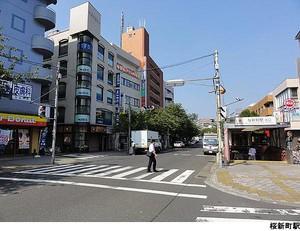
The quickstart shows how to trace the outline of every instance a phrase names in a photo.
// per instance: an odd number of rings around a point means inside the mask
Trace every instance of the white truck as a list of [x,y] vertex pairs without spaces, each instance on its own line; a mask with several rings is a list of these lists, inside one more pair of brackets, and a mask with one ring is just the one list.
[[132,131],[131,132],[131,138],[134,144],[135,151],[138,152],[140,151],[145,152],[148,150],[151,140],[155,140],[155,143],[154,143],[156,151],[159,152],[162,150],[162,145],[159,139],[159,133],[155,131],[145,130],[134,130]]
[[203,150],[204,154],[217,154],[218,150],[218,141],[217,134],[213,133],[205,133],[203,136]]

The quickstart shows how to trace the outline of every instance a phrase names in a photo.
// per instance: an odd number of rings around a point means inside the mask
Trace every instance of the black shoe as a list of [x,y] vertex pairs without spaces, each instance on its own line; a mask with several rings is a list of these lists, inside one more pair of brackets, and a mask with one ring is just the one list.
[[158,172],[160,171],[154,170],[154,172]]

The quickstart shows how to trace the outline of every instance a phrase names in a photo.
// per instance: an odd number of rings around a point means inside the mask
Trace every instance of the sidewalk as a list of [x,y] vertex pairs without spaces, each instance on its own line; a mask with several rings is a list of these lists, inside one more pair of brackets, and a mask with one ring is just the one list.
[[224,192],[251,199],[264,201],[272,203],[277,203],[295,206],[300,206],[300,165],[292,165],[285,162],[267,161],[246,161],[238,160],[224,168],[217,168],[215,164],[211,171],[211,175],[206,182],[207,184]]

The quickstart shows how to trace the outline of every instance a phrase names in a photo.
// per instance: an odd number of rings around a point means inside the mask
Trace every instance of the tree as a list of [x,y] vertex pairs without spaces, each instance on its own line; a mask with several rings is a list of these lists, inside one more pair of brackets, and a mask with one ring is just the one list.
[[256,112],[252,111],[248,110],[250,109],[246,109],[242,111],[239,116],[242,117],[254,117],[259,116]]
[[7,94],[5,93],[10,90],[10,83],[17,83],[22,82],[29,81],[33,75],[32,73],[19,73],[15,71],[15,68],[16,64],[25,59],[27,58],[23,55],[20,57],[14,54],[18,49],[14,47],[9,46],[5,45],[8,40],[1,32],[1,27],[0,29],[0,98]]

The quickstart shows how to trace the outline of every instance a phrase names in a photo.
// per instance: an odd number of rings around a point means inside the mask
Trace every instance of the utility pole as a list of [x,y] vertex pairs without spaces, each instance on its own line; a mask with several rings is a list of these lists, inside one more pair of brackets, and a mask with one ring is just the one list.
[[54,114],[53,124],[52,137],[52,150],[51,163],[54,164],[55,162],[55,154],[56,140],[56,136],[57,118],[57,114],[58,98],[59,80],[61,79],[60,68],[60,62],[58,61],[56,74],[55,89],[55,97]]
[[218,145],[218,152],[216,158],[217,158],[216,161],[218,166],[222,167],[222,145],[223,145],[222,141],[221,122],[221,91],[220,78],[219,69],[218,56],[218,52],[219,51],[215,50],[214,55],[214,62],[215,74],[214,78],[215,84],[216,97],[217,111],[217,127]]

